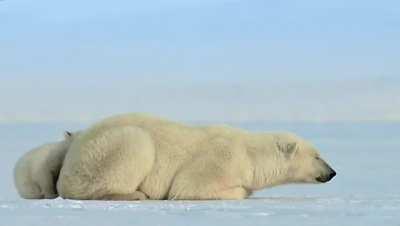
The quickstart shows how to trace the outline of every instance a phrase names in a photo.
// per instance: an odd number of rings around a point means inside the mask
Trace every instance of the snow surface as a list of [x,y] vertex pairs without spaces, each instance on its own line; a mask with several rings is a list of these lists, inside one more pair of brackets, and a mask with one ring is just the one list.
[[330,183],[319,185],[294,185],[282,186],[258,192],[251,199],[239,201],[158,201],[128,202],[76,201],[58,199],[54,200],[24,200],[19,198],[14,188],[12,172],[16,160],[25,152],[36,145],[61,138],[63,130],[68,129],[72,130],[85,127],[82,125],[62,124],[0,124],[0,143],[2,148],[0,152],[0,176],[3,180],[0,187],[0,226],[38,225],[42,226],[53,225],[113,225],[237,225],[298,225],[367,226],[371,225],[400,226],[400,163],[400,124],[392,123],[336,123],[314,124],[257,123],[236,125],[255,131],[286,130],[293,131],[310,140],[319,148],[323,156],[334,167],[338,174]]

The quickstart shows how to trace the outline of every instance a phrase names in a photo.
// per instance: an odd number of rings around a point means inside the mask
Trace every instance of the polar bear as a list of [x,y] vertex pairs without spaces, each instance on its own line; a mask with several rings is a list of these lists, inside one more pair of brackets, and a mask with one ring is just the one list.
[[64,140],[57,142],[45,144],[33,149],[21,157],[17,162],[14,171],[14,177],[15,185],[20,196],[26,199],[52,199],[58,197],[58,194],[56,190],[56,183],[61,167],[62,162],[69,147],[74,137],[76,137],[78,133],[73,133],[66,131],[64,134]]
[[287,133],[252,133],[244,130],[223,126],[194,127],[142,114],[123,114],[103,120],[84,131],[79,138],[74,139],[66,156],[59,177],[57,188],[61,197],[69,199],[112,200],[140,200],[147,199],[160,200],[164,199],[183,200],[232,199],[245,199],[254,191],[278,185],[292,183],[323,183],[332,179],[337,173],[322,159],[317,151],[310,143],[295,135]]

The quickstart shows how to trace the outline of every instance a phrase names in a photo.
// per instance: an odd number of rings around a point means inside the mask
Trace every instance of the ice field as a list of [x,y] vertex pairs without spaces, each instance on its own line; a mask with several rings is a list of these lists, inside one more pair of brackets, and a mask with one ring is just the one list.
[[0,188],[0,226],[35,225],[39,226],[56,225],[110,225],[114,226],[125,225],[256,225],[294,225],[367,226],[371,225],[400,226],[400,123],[269,123],[256,122],[245,124],[233,124],[254,131],[292,131],[312,141],[318,148],[323,156],[339,174],[329,183],[318,185],[292,185],[282,186],[258,192],[251,199],[240,201],[160,201],[126,202],[74,201],[60,199],[50,200],[27,201],[19,198],[14,188],[12,173],[15,162],[22,154],[34,146],[61,138],[63,130],[84,128],[84,125],[62,123],[52,124],[0,124],[0,167],[0,176],[2,180]]

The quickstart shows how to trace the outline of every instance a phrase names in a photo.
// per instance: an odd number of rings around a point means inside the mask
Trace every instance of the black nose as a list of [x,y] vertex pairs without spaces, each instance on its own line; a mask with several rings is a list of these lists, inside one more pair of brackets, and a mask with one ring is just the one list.
[[336,174],[336,173],[333,169],[332,171],[329,175],[329,180],[330,180],[337,175]]
[[332,169],[330,173],[328,174],[323,175],[316,178],[317,181],[323,183],[325,183],[329,181],[334,177],[336,176],[336,172]]

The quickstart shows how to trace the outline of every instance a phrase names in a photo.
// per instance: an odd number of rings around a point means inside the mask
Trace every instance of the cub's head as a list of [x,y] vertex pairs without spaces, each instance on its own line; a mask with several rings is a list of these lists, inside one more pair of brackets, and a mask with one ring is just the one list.
[[324,183],[330,181],[337,173],[330,167],[326,161],[321,158],[317,150],[311,144],[300,138],[294,135],[286,134],[278,137],[276,143],[278,152],[286,164],[287,172],[287,177],[288,183]]

